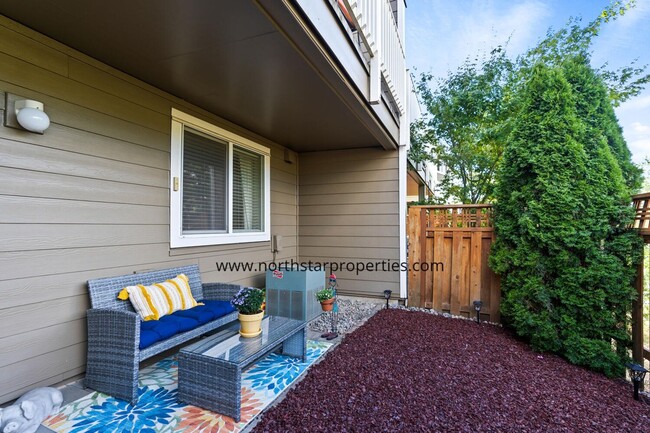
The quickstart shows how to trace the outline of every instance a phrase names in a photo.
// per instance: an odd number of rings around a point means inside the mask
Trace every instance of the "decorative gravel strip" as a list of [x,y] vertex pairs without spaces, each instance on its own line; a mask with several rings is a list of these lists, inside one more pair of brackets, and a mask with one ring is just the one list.
[[[338,332],[342,334],[346,334],[360,325],[382,308],[384,304],[372,302],[366,302],[350,299],[338,298],[339,309],[338,316]],[[331,318],[333,313],[324,313],[309,324],[310,329],[317,332],[329,332],[331,325]]]
[[349,335],[318,364],[311,368],[305,378],[276,406],[263,415],[253,432],[491,432],[495,433],[562,432],[650,432],[650,402],[642,395],[642,401],[632,400],[632,385],[622,380],[613,380],[570,364],[557,356],[535,353],[501,327],[477,324],[468,320],[451,320],[442,316],[393,308],[380,311]]
[[[408,311],[412,311],[421,312],[434,315],[438,315],[447,318],[451,318],[472,321],[476,321],[476,317],[469,317],[453,315],[449,313],[441,312],[431,309],[422,308],[416,307],[410,307],[395,305],[397,306],[391,306],[391,308],[399,309]],[[502,324],[485,321],[480,322],[482,323],[486,323],[497,326],[501,326]]]

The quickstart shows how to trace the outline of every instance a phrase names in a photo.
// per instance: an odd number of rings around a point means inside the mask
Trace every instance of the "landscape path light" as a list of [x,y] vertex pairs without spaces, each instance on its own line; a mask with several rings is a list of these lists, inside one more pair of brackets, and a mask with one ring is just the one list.
[[480,313],[483,303],[482,305],[482,301],[478,300],[474,300],[476,301],[473,301],[473,305],[476,312],[476,317],[477,323],[481,324],[480,323]]
[[634,399],[639,401],[639,388],[641,384],[644,380],[645,376],[648,371],[642,365],[631,363],[626,364],[630,371],[630,375],[634,385]]
[[392,292],[391,290],[384,290],[383,295],[384,293],[384,297],[386,300],[386,309],[390,308],[389,307],[389,302]]

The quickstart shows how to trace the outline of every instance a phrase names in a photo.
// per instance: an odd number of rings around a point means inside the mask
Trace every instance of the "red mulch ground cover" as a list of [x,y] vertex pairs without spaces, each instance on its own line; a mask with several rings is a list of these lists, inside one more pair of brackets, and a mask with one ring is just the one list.
[[276,406],[265,413],[253,432],[264,432],[495,432],[501,433],[547,432],[650,432],[650,401],[635,401],[632,397],[632,385],[622,380],[613,380],[570,364],[557,356],[535,353],[500,327],[416,312],[393,309],[380,311],[363,326],[351,334],[320,363],[312,367],[304,379]]

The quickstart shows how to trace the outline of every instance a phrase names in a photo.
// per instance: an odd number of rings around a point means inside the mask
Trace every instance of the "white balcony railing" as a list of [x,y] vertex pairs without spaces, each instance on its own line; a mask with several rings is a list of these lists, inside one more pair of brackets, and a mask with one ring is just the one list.
[[382,77],[401,116],[405,113],[407,74],[405,66],[405,53],[391,6],[390,0],[343,0],[361,37],[363,43],[370,56],[370,78],[369,101],[376,104],[380,101],[382,88]]

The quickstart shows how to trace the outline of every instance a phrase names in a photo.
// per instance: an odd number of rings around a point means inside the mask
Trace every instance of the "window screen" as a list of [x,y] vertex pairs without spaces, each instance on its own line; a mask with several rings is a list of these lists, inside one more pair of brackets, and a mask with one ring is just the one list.
[[182,229],[183,233],[218,233],[227,231],[227,190],[228,178],[227,174],[228,160],[228,144],[192,131],[186,128],[184,132],[183,149],[183,194]]
[[263,160],[262,156],[234,146],[233,154],[233,229],[237,231],[259,231],[263,230],[262,223],[263,201]]

